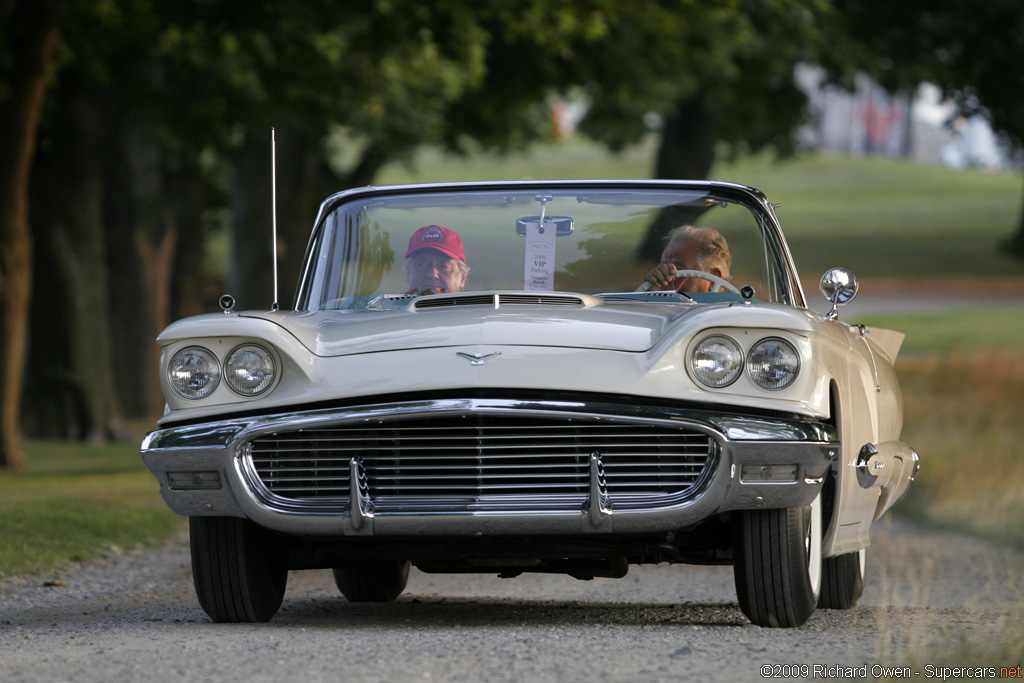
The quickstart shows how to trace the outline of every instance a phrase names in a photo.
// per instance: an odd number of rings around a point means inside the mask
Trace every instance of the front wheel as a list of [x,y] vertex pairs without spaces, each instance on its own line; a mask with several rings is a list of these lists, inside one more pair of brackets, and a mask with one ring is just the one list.
[[829,609],[849,609],[855,606],[862,594],[864,587],[864,573],[866,562],[866,550],[862,550],[824,559],[823,564],[823,575],[819,607]]
[[808,507],[800,508],[743,511],[739,513],[734,528],[734,577],[741,611],[756,625],[767,627],[796,627],[802,625],[813,613],[818,602],[822,576],[822,544],[821,501],[820,494]]
[[204,517],[190,517],[190,539],[193,579],[201,607],[214,622],[267,622],[276,614],[282,603],[287,581],[287,568],[280,560],[281,555],[269,533],[250,521],[231,517]]

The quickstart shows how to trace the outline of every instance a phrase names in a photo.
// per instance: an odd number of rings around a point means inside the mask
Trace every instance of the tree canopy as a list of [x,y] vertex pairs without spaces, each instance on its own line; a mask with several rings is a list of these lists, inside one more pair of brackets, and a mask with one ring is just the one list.
[[[828,15],[828,34],[835,36],[834,50],[824,54],[822,63],[829,67],[837,80],[848,79],[856,68],[866,72],[888,89],[912,92],[922,81],[934,82],[965,112],[984,111],[996,129],[1007,136],[1013,148],[1020,150],[1024,142],[1024,61],[1024,9],[1018,0],[988,0],[980,4],[967,0],[947,0],[941,3],[917,0],[895,3],[880,3],[863,0],[835,0],[835,11]],[[1022,210],[1016,234],[1007,241],[1008,251],[1024,259],[1024,214]]]
[[[269,305],[269,128],[277,129],[282,301],[287,306],[317,202],[329,192],[372,182],[382,165],[410,158],[421,145],[440,145],[455,153],[521,148],[554,135],[549,108],[557,97],[581,98],[589,106],[579,131],[617,150],[648,134],[652,115],[660,121],[661,147],[651,172],[660,178],[705,177],[718,153],[770,148],[785,154],[804,113],[804,96],[793,82],[795,63],[826,64],[837,79],[862,68],[893,89],[932,79],[963,100],[974,93],[989,109],[997,127],[1024,139],[1021,59],[1024,55],[1024,19],[1014,1],[885,4],[851,0],[502,0],[482,4],[471,0],[308,0],[151,2],[147,0],[0,0],[0,112],[8,117],[28,91],[19,77],[35,73],[34,88],[49,86],[32,125],[22,127],[15,147],[5,138],[2,171],[0,218],[25,213],[31,178],[31,220],[5,222],[0,280],[4,431],[21,420],[34,435],[98,439],[121,434],[121,418],[142,418],[159,411],[154,335],[173,318],[208,308],[220,285],[209,286],[202,263],[210,235],[221,229],[231,234],[229,282],[243,307]],[[46,47],[41,38],[27,51],[26,17],[49,27],[47,57],[34,72],[26,59]],[[19,371],[30,332],[33,373],[22,411]],[[50,275],[37,283],[30,316],[26,309],[34,268]],[[658,256],[657,234],[652,234],[643,257]],[[5,437],[0,467],[17,442]]]

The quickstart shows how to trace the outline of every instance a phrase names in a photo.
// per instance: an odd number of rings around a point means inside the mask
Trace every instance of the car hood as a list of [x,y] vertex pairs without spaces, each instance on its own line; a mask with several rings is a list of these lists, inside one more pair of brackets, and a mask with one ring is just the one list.
[[538,346],[642,352],[652,349],[683,318],[696,313],[697,305],[618,304],[607,305],[596,299],[573,309],[541,305],[511,309],[492,306],[453,306],[448,308],[421,310],[413,308],[388,311],[332,311],[277,313],[245,313],[241,315],[267,320],[283,327],[316,356],[327,357],[446,346]]

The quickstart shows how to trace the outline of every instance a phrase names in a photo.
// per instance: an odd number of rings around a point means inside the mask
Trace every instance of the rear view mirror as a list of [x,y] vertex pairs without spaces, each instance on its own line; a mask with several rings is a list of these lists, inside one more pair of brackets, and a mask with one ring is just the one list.
[[[573,218],[566,216],[544,216],[544,222],[543,229],[547,229],[548,225],[553,224],[556,230],[557,237],[567,236],[573,234],[574,229]],[[527,235],[527,223],[536,223],[540,220],[540,216],[526,216],[518,219],[516,229],[518,235],[523,236]]]
[[844,268],[832,268],[823,275],[820,284],[820,290],[822,294],[832,305],[832,310],[826,315],[830,319],[836,319],[838,315],[838,306],[846,304],[853,300],[859,290],[859,282],[855,275],[850,271]]

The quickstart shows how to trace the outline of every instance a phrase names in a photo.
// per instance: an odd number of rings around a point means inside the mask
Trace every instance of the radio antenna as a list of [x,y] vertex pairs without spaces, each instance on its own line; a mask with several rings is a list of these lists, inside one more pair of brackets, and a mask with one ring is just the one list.
[[273,301],[271,310],[276,312],[279,308],[278,297],[278,275],[277,252],[277,225],[276,202],[276,147],[275,130],[273,126],[271,129],[272,137],[271,153],[272,161],[271,167],[272,175],[272,244],[273,278]]

